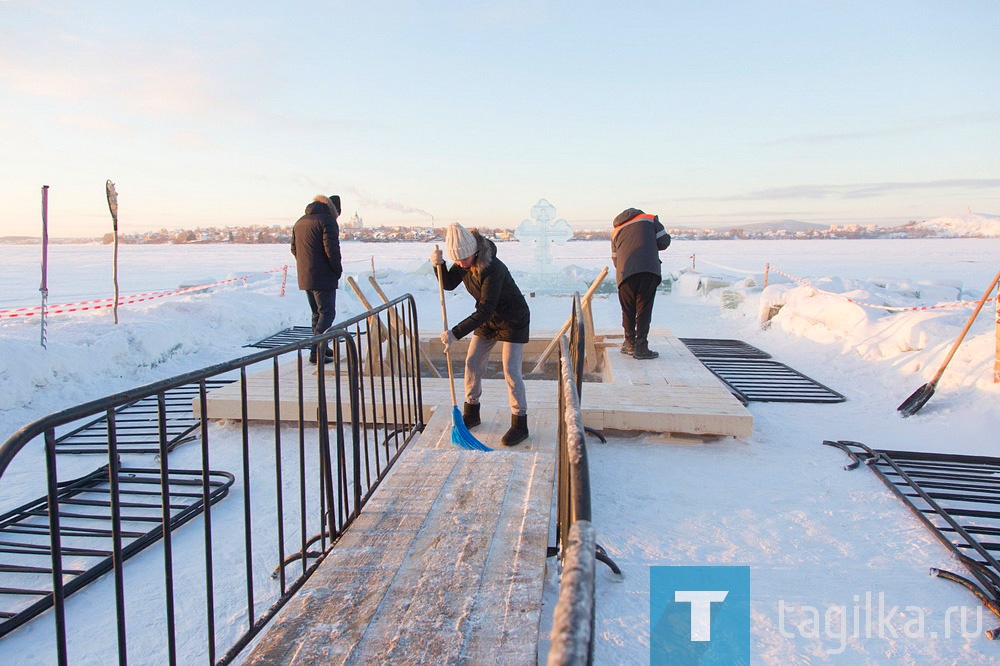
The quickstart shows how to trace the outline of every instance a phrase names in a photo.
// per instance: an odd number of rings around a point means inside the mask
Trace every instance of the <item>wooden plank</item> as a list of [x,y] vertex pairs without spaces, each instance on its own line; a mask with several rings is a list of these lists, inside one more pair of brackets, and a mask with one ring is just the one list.
[[[753,416],[708,369],[676,337],[661,329],[651,332],[649,343],[662,354],[658,359],[640,361],[617,352],[621,337],[604,332],[594,335],[595,350],[604,356],[600,375],[604,382],[584,382],[582,406],[584,422],[588,427],[704,435],[747,437],[752,433]],[[247,379],[249,418],[256,420],[274,420],[272,372],[269,367]],[[496,442],[509,425],[508,395],[505,381],[501,379],[483,380],[483,409],[499,409],[504,418],[493,419],[501,431],[490,435]],[[292,360],[279,367],[279,383],[281,387],[280,416],[282,420],[295,421],[299,416],[295,399],[298,376],[298,364]],[[208,414],[210,418],[241,419],[239,385],[234,383],[209,393]],[[557,384],[553,381],[527,379],[526,383],[529,423],[537,409],[557,404]],[[424,420],[429,420],[436,406],[450,403],[450,386],[447,379],[421,378]],[[306,419],[312,421],[318,412],[315,366],[305,366],[303,381]],[[391,406],[377,403],[366,405],[367,422],[391,420]],[[334,379],[332,372],[327,371],[328,384]],[[461,392],[461,378],[456,378],[457,388]],[[428,345],[432,354],[435,348],[432,341]],[[533,341],[538,349],[543,341]],[[330,385],[327,394],[334,394]]]
[[599,370],[603,362],[604,358],[603,354],[599,356],[596,345],[596,339],[594,322],[590,299],[582,303],[584,330],[585,354],[584,372],[594,372]]
[[422,434],[408,448],[355,522],[317,571],[270,624],[244,664],[487,663],[502,655],[504,664],[536,664],[537,648],[555,467],[555,420],[553,410],[541,410],[528,441],[513,449],[479,452],[458,449],[450,443],[451,418],[441,404]]
[[[433,377],[440,378],[442,376],[433,363],[427,354],[422,344],[418,344],[418,352],[426,367]],[[396,328],[402,336],[407,336],[411,334],[402,320],[400,319],[395,311],[391,311],[390,320],[395,322]],[[376,279],[374,275],[370,275],[368,280],[384,304],[390,301],[389,300]]]
[[[397,328],[392,317],[395,313],[391,310],[387,312],[390,322],[388,329],[378,314],[370,317],[376,320],[379,337],[379,346],[370,348],[366,352],[364,365],[368,372],[376,374],[394,373],[393,364],[397,358],[396,349],[402,334]],[[347,276],[346,281],[366,310],[370,311],[374,308],[352,276]],[[413,374],[412,364],[407,354],[401,354],[407,374]],[[375,360],[376,348],[381,359],[380,363]],[[381,350],[382,343],[387,343],[387,349]]]

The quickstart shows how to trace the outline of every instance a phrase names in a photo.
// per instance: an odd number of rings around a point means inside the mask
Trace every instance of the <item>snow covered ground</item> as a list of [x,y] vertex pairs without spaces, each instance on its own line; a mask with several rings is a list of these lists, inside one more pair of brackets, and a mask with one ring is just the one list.
[[[620,582],[599,564],[596,664],[643,664],[649,655],[649,570],[654,565],[746,565],[752,572],[752,654],[754,663],[995,663],[1000,647],[982,636],[1000,621],[962,587],[928,576],[929,567],[964,570],[869,470],[844,471],[845,454],[821,444],[824,439],[856,440],[877,448],[997,455],[1000,384],[994,384],[995,305],[989,302],[947,369],[932,399],[916,416],[900,419],[896,405],[932,377],[971,313],[969,306],[891,312],[978,299],[999,268],[999,239],[940,239],[936,240],[763,241],[677,242],[663,254],[665,273],[677,278],[670,293],[658,299],[653,324],[682,337],[740,338],[848,397],[836,405],[751,403],[755,432],[748,440],[722,439],[698,445],[662,444],[640,434],[612,438],[607,445],[588,440],[597,538],[626,574]],[[32,420],[68,406],[245,354],[243,345],[309,319],[305,298],[297,291],[291,266],[285,297],[280,297],[282,270],[292,259],[285,246],[234,246],[122,246],[119,274],[122,295],[174,290],[183,285],[226,282],[206,291],[174,295],[122,306],[117,327],[109,310],[50,315],[46,350],[41,347],[38,317],[4,317],[12,309],[39,304],[39,246],[0,246],[0,442]],[[425,259],[430,245],[344,243],[345,269],[363,284],[372,270],[390,297],[408,291],[417,299],[421,329],[429,336],[441,329],[438,291]],[[111,247],[58,245],[50,247],[49,306],[112,296]],[[501,243],[498,250],[530,297],[534,331],[556,330],[569,314],[570,299],[532,286],[533,250],[519,243]],[[561,290],[582,290],[610,260],[605,242],[573,242],[551,249]],[[43,494],[43,490],[25,486],[16,463],[0,482],[0,507]],[[619,310],[610,279],[593,303],[597,327],[617,327]],[[0,641],[0,662],[20,664],[14,645],[25,628]],[[338,296],[339,319],[363,311],[353,294],[343,289]],[[448,296],[449,317],[472,307],[470,298],[459,290]],[[761,311],[781,305],[767,330],[760,326]],[[766,265],[770,265],[769,288],[761,288]],[[955,620],[967,608],[966,626]]]

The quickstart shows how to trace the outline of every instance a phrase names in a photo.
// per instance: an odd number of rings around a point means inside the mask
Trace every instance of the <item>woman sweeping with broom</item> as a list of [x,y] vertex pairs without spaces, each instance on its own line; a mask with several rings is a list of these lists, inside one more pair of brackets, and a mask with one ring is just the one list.
[[444,289],[452,290],[462,283],[476,300],[476,310],[456,325],[445,331],[440,336],[447,352],[451,344],[473,332],[465,363],[465,403],[462,418],[465,426],[469,429],[480,424],[480,399],[482,392],[482,380],[490,353],[498,341],[502,343],[502,366],[508,389],[512,416],[510,429],[502,436],[501,443],[506,446],[516,445],[528,438],[526,393],[522,373],[523,348],[529,339],[530,309],[508,269],[496,256],[496,245],[473,229],[469,231],[456,222],[447,228],[446,247],[449,257],[454,263],[450,269],[445,268],[443,254],[437,247],[430,257]]

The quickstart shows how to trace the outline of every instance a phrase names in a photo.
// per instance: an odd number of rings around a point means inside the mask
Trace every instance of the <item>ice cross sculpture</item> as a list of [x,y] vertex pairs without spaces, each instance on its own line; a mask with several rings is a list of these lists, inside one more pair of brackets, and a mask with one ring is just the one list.
[[532,220],[524,220],[515,230],[514,235],[517,240],[528,245],[533,245],[535,250],[536,270],[529,274],[530,283],[537,290],[552,284],[551,275],[553,271],[550,249],[553,244],[562,245],[574,236],[570,226],[564,219],[555,219],[556,208],[545,199],[540,199],[531,209]]

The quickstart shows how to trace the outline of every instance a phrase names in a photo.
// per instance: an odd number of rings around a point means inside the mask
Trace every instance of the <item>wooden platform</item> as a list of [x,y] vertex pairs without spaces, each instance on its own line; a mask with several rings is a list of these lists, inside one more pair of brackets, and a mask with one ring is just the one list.
[[606,333],[598,336],[598,346],[606,351],[606,361],[602,369],[602,381],[585,383],[582,390],[582,408],[584,425],[597,430],[611,429],[681,435],[749,437],[752,433],[753,417],[743,404],[732,395],[722,382],[701,363],[680,340],[665,330],[656,330],[649,337],[650,348],[660,353],[658,359],[636,360],[619,352],[623,339],[621,334]]
[[[536,664],[555,467],[555,409],[534,409],[529,420],[530,439],[515,448],[482,452],[459,449],[450,442],[452,422],[450,404],[436,410],[426,428],[399,460],[359,517],[313,575],[272,622],[244,662],[249,665],[289,664],[474,663]],[[500,447],[499,438],[509,424],[509,411],[505,407],[483,408],[483,424],[472,432],[489,447]]]
[[[597,349],[605,355],[597,363],[601,382],[584,382],[582,405],[584,425],[597,430],[610,429],[705,437],[733,436],[748,437],[752,432],[752,415],[704,365],[670,332],[660,328],[649,336],[650,347],[661,354],[657,359],[639,361],[619,353],[622,338],[620,333],[600,332],[595,336]],[[247,379],[250,419],[274,421],[272,374],[269,369]],[[233,384],[210,392],[208,399],[208,417],[215,419],[240,419],[239,385]],[[451,403],[448,379],[426,378],[421,379],[425,420],[429,419],[437,406]],[[281,366],[278,374],[283,394],[289,398],[280,405],[280,419],[294,420],[297,416],[295,397],[296,366],[290,362]],[[526,386],[530,416],[538,406],[553,406],[557,403],[556,381],[528,380]],[[501,379],[483,381],[483,405],[507,407],[506,383]],[[316,414],[318,403],[313,382],[305,382],[307,418]],[[529,359],[533,350],[542,348],[548,339],[542,336],[530,344],[525,357]],[[427,346],[431,356],[441,357],[440,343],[433,339]],[[463,395],[462,378],[456,378],[456,386],[459,396]],[[465,357],[461,345],[454,354]]]
[[[552,380],[527,380],[530,438],[514,449],[504,449],[498,441],[511,422],[504,380],[484,380],[482,425],[472,433],[494,451],[482,452],[459,449],[451,442],[452,412],[448,379],[422,379],[427,426],[400,458],[360,516],[312,576],[265,630],[243,663],[254,666],[275,664],[470,663],[536,664],[556,468],[557,383]],[[679,340],[663,330],[649,340],[659,359],[638,361],[617,352],[622,340],[609,333],[595,336],[597,348],[606,352],[592,371],[604,381],[583,384],[583,413],[586,426],[705,436],[749,436],[752,416]],[[273,381],[269,372],[249,378],[250,418],[274,420]],[[238,394],[228,387],[210,393],[208,409],[211,418],[240,418]],[[279,384],[294,381],[294,369],[279,369]],[[279,417],[296,415],[293,405],[281,406]]]

